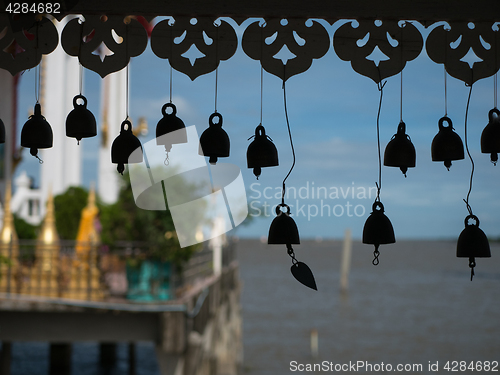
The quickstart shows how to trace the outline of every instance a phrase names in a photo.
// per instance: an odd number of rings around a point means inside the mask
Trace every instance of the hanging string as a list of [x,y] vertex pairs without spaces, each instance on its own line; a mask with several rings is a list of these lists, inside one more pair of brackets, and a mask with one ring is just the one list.
[[[283,87],[284,103],[284,107],[285,115],[287,126],[290,142],[292,152],[293,162],[291,167],[288,173],[284,179],[282,185],[282,203],[280,204],[285,205],[284,200],[286,188],[285,190],[285,183],[287,179],[291,173],[295,165],[296,159],[295,155],[293,141],[290,126],[287,108],[286,89],[285,80],[284,78],[282,89]],[[286,64],[285,67],[286,69]]]
[[214,25],[216,28],[216,37],[215,44],[216,42],[215,49],[215,61],[217,65],[216,64],[215,84],[215,113],[217,113],[217,105],[218,85],[218,38],[218,27],[219,27],[214,21]]
[[172,104],[172,96],[173,84],[172,80],[173,76],[172,71],[172,67],[170,64],[170,77],[169,92],[170,104]]
[[260,75],[260,123],[262,126],[263,116],[263,68],[261,64]]
[[[126,117],[125,121],[129,119],[129,72],[130,60],[128,52],[128,41],[126,44],[126,58],[128,59],[128,63],[126,67]],[[128,24],[126,27],[126,33],[127,41],[129,40],[128,37]]]
[[[262,63],[261,61],[260,72],[260,119],[260,123],[262,126],[263,116],[263,68]],[[261,50],[260,56],[262,59],[263,53],[263,49],[264,41],[263,30],[266,24],[265,20],[264,23],[260,26],[261,36],[261,41],[260,46]]]
[[403,70],[401,70],[400,77],[401,75],[400,86],[400,122],[404,121],[403,120]]
[[[499,71],[496,71],[494,75],[494,108],[497,108],[497,85],[498,81],[497,72]],[[495,56],[495,67],[499,66],[498,65],[497,56],[497,38],[494,38],[494,42],[495,44],[494,48]]]
[[[36,104],[40,103],[39,102],[40,90],[40,72],[41,58],[40,61],[35,67],[35,92]],[[38,60],[38,55],[39,37],[39,33],[38,29],[39,23],[38,18],[36,22],[37,28],[36,37],[35,58],[37,62]]]
[[83,67],[80,63],[79,66],[79,89],[80,95],[82,95],[83,81]]
[[445,108],[445,115],[447,118],[447,75],[446,68],[443,64],[444,74],[444,90]]
[[[169,46],[170,52],[169,58],[170,74],[169,90],[169,94],[170,104],[172,104],[172,100],[173,84],[173,70],[171,62],[171,59],[173,55],[173,38],[170,38],[170,42]],[[173,26],[171,25],[170,25],[170,21],[168,26]]]
[[494,78],[494,108],[497,108],[497,84],[498,80],[497,73],[495,73]]
[[79,89],[80,95],[82,95],[83,79],[83,67],[80,61],[81,50],[83,41],[83,23],[82,23],[79,18],[80,27],[80,31],[79,48],[78,54],[79,68]]
[[467,209],[470,215],[473,215],[472,210],[470,205],[469,204],[469,197],[471,193],[473,181],[473,176],[475,167],[474,162],[469,150],[468,145],[467,127],[468,119],[468,115],[469,107],[471,96],[473,85],[471,84],[470,86],[467,103],[466,107],[465,120],[465,147],[472,166],[471,171],[470,179],[469,188],[466,199],[464,199]]
[[217,101],[218,85],[218,66],[216,67],[215,88],[215,113],[217,113]]
[[[380,117],[383,95],[383,89],[387,81],[383,82],[380,78],[378,84],[377,82],[377,87],[380,93],[380,96],[377,117],[377,136],[378,158],[378,184],[376,181],[377,192],[377,196],[375,200],[380,202],[380,193],[382,185],[382,164],[381,157],[380,134]],[[378,70],[379,74],[379,78],[381,77],[379,68]]]
[[401,64],[400,69],[401,67],[400,78],[400,122],[403,122],[403,68],[404,70],[403,61],[403,47],[402,43],[403,39],[403,29],[406,25],[406,21],[405,23],[404,21],[400,28],[401,30],[401,34],[400,38],[401,38],[400,44],[401,42],[400,49],[401,53],[400,54]]
[[130,119],[129,118],[129,68],[130,62],[129,62],[126,67],[126,120]]
[[39,101],[39,75],[40,77],[39,70],[39,66],[41,63],[41,60],[39,64],[35,66],[35,94],[36,102],[38,105]]

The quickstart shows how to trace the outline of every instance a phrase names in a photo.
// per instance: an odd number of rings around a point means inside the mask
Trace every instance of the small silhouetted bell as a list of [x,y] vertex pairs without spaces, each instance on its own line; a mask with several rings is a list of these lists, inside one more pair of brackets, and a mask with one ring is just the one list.
[[[457,246],[457,257],[464,257],[469,258],[469,266],[471,269],[471,282],[474,276],[475,258],[478,257],[491,257],[489,242],[484,232],[479,227],[479,219],[474,215],[470,214],[464,219],[465,227],[462,231],[458,239]],[[476,224],[469,224],[470,219],[475,220]]]
[[[156,127],[156,145],[165,145],[165,150],[169,153],[173,144],[187,143],[187,135],[184,122],[176,116],[177,111],[175,105],[171,103],[164,104],[161,110],[164,118],[160,119]],[[169,107],[173,111],[170,113],[165,112]],[[168,133],[170,135],[165,137]]]
[[[81,95],[76,95],[73,99],[73,104],[74,108],[68,115],[66,119],[66,136],[69,137],[76,138],[78,142],[83,138],[93,137],[97,135],[97,131],[96,120],[91,111],[87,109],[87,100],[85,96]],[[83,100],[83,104],[78,104],[78,99]]]
[[[209,117],[209,127],[202,134],[200,138],[200,144],[199,155],[209,156],[209,164],[216,164],[219,157],[228,157],[230,152],[230,141],[228,135],[222,128],[223,118],[219,113],[215,112]],[[216,116],[219,122],[215,123],[213,121]]]
[[401,121],[398,126],[397,133],[392,137],[385,150],[384,155],[384,166],[399,167],[405,177],[408,168],[416,167],[416,153],[415,148],[411,141],[410,137],[405,133],[406,129],[405,122]]
[[34,114],[30,116],[28,120],[23,126],[21,134],[21,146],[23,147],[30,148],[30,154],[38,158],[37,154],[39,149],[47,148],[51,148],[53,144],[53,133],[50,125],[41,113],[41,107],[39,103],[36,103],[34,109]]
[[[269,231],[268,240],[268,244],[283,244],[287,245],[294,244],[300,244],[299,232],[296,224],[294,220],[290,216],[290,207],[285,204],[281,204],[276,207],[276,216],[273,220],[270,227]],[[288,212],[282,212],[280,207],[286,207]]]
[[117,169],[123,176],[124,164],[141,163],[143,160],[142,146],[140,141],[133,133],[130,121],[126,120],[122,122],[120,133],[115,139],[112,144],[111,151],[111,157],[112,163],[118,164]]
[[500,111],[496,108],[494,108],[489,111],[489,123],[484,129],[481,136],[481,152],[491,154],[491,162],[496,165],[498,158],[498,154],[500,151]]
[[373,264],[377,266],[379,262],[378,257],[380,253],[378,249],[381,244],[390,244],[396,242],[392,224],[388,217],[384,213],[384,205],[379,201],[375,201],[372,206],[372,211],[365,223],[363,230],[362,242],[366,244],[373,244],[375,247]]
[[279,165],[278,158],[278,153],[276,147],[269,136],[266,135],[264,127],[260,124],[255,128],[255,138],[248,147],[247,152],[247,164],[248,168],[253,168],[253,173],[258,178],[260,176],[262,167],[270,167]]
[[0,144],[3,143],[5,143],[5,126],[2,120],[0,118]]
[[[439,131],[432,141],[431,149],[432,161],[444,161],[444,164],[449,171],[453,160],[460,160],[464,159],[464,147],[461,138],[457,133],[453,131],[453,125],[451,119],[445,116],[439,120]],[[442,126],[444,121],[448,123],[447,127]]]

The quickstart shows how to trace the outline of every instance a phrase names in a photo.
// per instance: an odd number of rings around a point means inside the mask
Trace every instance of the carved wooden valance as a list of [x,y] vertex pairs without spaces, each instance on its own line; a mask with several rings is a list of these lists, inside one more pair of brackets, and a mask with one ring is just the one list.
[[[266,71],[284,80],[308,70],[315,59],[319,59],[327,53],[336,53],[340,59],[350,62],[355,71],[377,82],[401,72],[406,63],[418,57],[424,48],[433,61],[444,65],[450,75],[469,84],[496,73],[500,67],[500,37],[499,24],[492,21],[473,22],[461,21],[451,21],[446,24],[427,25],[431,30],[425,41],[419,29],[424,29],[415,21],[380,20],[338,21],[340,26],[319,20],[300,18],[281,19],[277,18],[266,18],[249,23],[241,33],[236,31],[237,24],[229,19],[210,17],[195,18],[178,16],[148,21],[144,18],[135,16],[86,14],[78,16],[69,15],[58,21],[50,15],[17,15],[0,13],[0,68],[8,70],[13,75],[36,66],[44,55],[51,53],[60,42],[66,54],[77,57],[84,67],[98,73],[102,77],[125,68],[132,57],[140,55],[150,42],[152,50],[159,58],[168,59],[174,69],[187,75],[193,80],[201,75],[213,72],[222,61],[231,59],[239,45],[250,58],[260,61]],[[199,57],[193,63],[184,55],[192,48],[198,49]],[[378,48],[388,59],[378,62],[369,57]],[[285,47],[292,56],[285,63],[278,55]],[[464,59],[472,51],[477,61],[471,65]],[[57,28],[57,22],[63,22],[65,28]]]

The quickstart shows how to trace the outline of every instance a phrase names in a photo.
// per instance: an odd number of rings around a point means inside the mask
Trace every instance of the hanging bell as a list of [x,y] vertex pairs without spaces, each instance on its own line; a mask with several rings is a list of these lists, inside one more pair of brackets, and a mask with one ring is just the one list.
[[[464,219],[465,227],[462,231],[458,239],[457,246],[457,257],[464,257],[469,258],[469,266],[471,269],[471,282],[474,276],[475,258],[478,257],[491,257],[489,242],[484,232],[479,227],[479,219],[474,215],[470,214]],[[469,224],[470,219],[475,220],[476,224]]]
[[500,151],[500,111],[496,108],[494,108],[489,111],[489,123],[484,129],[481,136],[481,153],[491,153],[491,162],[496,165],[498,158],[498,154]]
[[111,151],[111,159],[112,163],[118,164],[117,169],[119,173],[123,175],[124,168],[124,164],[140,163],[143,161],[142,146],[140,141],[133,133],[130,121],[126,120],[122,122],[120,133],[115,139],[112,144]]
[[[460,160],[464,159],[464,149],[462,141],[459,135],[453,131],[453,125],[451,119],[445,116],[439,120],[439,131],[432,141],[431,149],[432,161],[443,161],[448,171],[452,164],[451,160]],[[448,123],[447,127],[442,126],[444,121]]]
[[[85,96],[81,95],[76,95],[73,99],[73,104],[74,108],[68,115],[66,119],[66,136],[69,137],[76,138],[78,142],[83,138],[93,137],[97,135],[97,131],[96,120],[91,111],[87,109],[87,100]],[[83,100],[83,104],[78,104],[77,101],[79,99]]]
[[0,118],[0,144],[3,143],[5,143],[5,126],[2,120]]
[[[187,135],[184,122],[176,116],[176,106],[171,103],[163,104],[162,110],[163,118],[160,119],[156,127],[156,145],[165,145],[165,150],[169,153],[173,144],[187,143]],[[165,112],[169,108],[173,111],[170,113]],[[169,137],[163,137],[168,133]]]
[[[296,244],[300,244],[299,232],[296,224],[294,220],[290,216],[290,207],[283,203],[276,207],[276,216],[273,220],[270,227],[269,231],[268,240],[268,244],[283,244],[287,245]],[[281,211],[280,207],[287,207],[287,213]]]
[[248,147],[247,152],[247,164],[248,168],[253,168],[253,173],[258,178],[260,176],[262,167],[279,166],[277,150],[270,137],[266,135],[264,127],[260,124],[255,128],[255,138]]
[[[200,138],[200,142],[199,155],[209,156],[209,163],[215,165],[219,157],[228,157],[230,150],[230,141],[228,135],[222,128],[223,118],[219,113],[215,112],[209,117],[209,127],[202,134]],[[219,122],[215,123],[213,121],[216,116]]]
[[34,109],[34,114],[30,116],[28,120],[23,126],[21,134],[21,146],[23,147],[30,148],[30,154],[35,157],[37,157],[38,149],[51,148],[53,144],[53,133],[50,124],[46,121],[45,117],[41,115],[41,107],[39,103],[36,103]]
[[372,206],[372,211],[364,224],[362,242],[366,244],[371,244],[375,245],[374,257],[375,257],[372,263],[376,265],[380,264],[378,258],[380,253],[378,249],[381,244],[390,244],[396,242],[392,224],[388,217],[384,213],[384,205],[379,201],[375,201]]
[[399,167],[406,178],[407,169],[410,168],[415,167],[416,163],[416,153],[415,148],[411,141],[410,137],[405,133],[406,129],[405,122],[401,121],[398,126],[397,133],[392,137],[385,150],[384,155],[384,166]]

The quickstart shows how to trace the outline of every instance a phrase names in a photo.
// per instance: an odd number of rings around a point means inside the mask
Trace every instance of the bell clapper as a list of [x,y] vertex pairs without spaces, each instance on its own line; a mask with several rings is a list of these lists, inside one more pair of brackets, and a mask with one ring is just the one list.
[[256,177],[257,181],[258,180],[260,175],[261,175],[261,167],[255,167],[254,169],[253,167],[253,172]]
[[375,249],[373,255],[374,253],[374,258],[372,262],[372,264],[376,266],[377,265],[379,264],[379,257],[380,253],[378,249],[379,248],[379,244],[375,244]]
[[491,153],[491,159],[490,159],[494,166],[496,166],[496,165],[498,161],[498,154],[496,153]]
[[408,168],[406,167],[400,167],[401,172],[403,173],[405,178],[407,178],[406,171],[407,173]]
[[451,166],[452,166],[452,164],[451,160],[446,160],[445,159],[444,164],[448,171],[449,171]]
[[474,257],[469,257],[469,266],[471,269],[471,282],[473,279],[473,277],[475,273],[474,272],[474,267],[476,266],[475,259]]
[[39,160],[39,164],[43,164],[43,160],[41,159],[40,158],[37,154],[38,153],[38,149],[36,148],[30,148],[30,154]]
[[123,175],[124,169],[124,164],[122,163],[118,163],[117,167],[117,171],[122,175]]
[[210,156],[209,161],[210,164],[212,165],[216,165],[218,158],[219,157],[214,156]]

